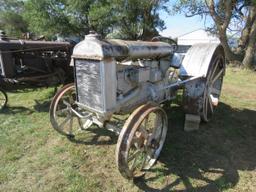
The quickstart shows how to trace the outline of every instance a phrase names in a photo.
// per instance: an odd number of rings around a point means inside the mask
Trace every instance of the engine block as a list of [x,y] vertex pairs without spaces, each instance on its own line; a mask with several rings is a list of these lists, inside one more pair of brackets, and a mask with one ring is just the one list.
[[131,42],[119,40],[102,41],[93,35],[87,35],[85,40],[79,43],[74,49],[72,61],[75,67],[75,78],[77,93],[77,99],[80,105],[99,114],[104,115],[108,113],[126,113],[131,111],[138,106],[150,100],[156,102],[160,102],[169,98],[171,95],[162,88],[169,83],[168,69],[170,68],[170,64],[174,48],[167,43],[159,42],[143,42],[142,44],[138,41]]

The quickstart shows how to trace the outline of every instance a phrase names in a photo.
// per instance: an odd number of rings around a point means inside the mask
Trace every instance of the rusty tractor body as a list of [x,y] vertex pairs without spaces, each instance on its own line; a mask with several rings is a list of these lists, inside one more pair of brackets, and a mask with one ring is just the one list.
[[54,85],[68,81],[73,81],[73,68],[69,66],[72,50],[74,45],[68,42],[39,41],[26,40],[16,39],[11,39],[7,37],[3,31],[0,31],[0,89],[1,87],[0,96],[0,110],[6,106],[7,100],[7,95],[4,90],[5,89],[11,90],[12,89],[17,89],[20,85],[24,86],[45,86]]
[[[204,121],[208,121],[213,113],[214,109],[218,105],[225,68],[225,60],[223,48],[218,44],[198,44],[186,49],[178,46],[174,41],[167,38],[154,38],[152,42],[136,41],[126,41],[114,39],[108,40],[103,40],[96,34],[90,34],[85,37],[85,40],[76,45],[73,51],[71,63],[74,67],[75,83],[64,86],[55,96],[50,106],[50,116],[52,125],[59,133],[74,138],[76,126],[83,130],[87,129],[95,125],[114,131],[119,135],[116,152],[116,160],[118,168],[122,175],[129,179],[143,175],[155,162],[159,155],[164,143],[168,127],[167,115],[160,105],[165,102],[175,99],[178,89],[184,89],[184,108],[186,113],[197,115]],[[119,115],[128,115],[129,115],[124,124],[113,121]],[[73,122],[78,118],[78,124]]]
[[36,84],[52,84],[60,82],[64,82],[68,74],[72,74],[72,69],[69,65],[72,52],[73,45],[68,42],[39,41],[25,40],[17,39],[13,40],[5,36],[5,34],[2,30],[0,33],[0,72],[1,80],[6,82]]

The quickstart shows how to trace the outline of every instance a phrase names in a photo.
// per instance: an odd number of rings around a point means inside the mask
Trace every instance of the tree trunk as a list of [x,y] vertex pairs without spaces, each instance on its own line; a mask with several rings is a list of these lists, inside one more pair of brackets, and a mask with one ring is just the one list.
[[242,58],[238,57],[240,56],[233,53],[228,44],[228,39],[226,34],[226,30],[218,29],[219,33],[219,37],[222,45],[224,49],[226,58],[229,62],[240,61],[242,61]]
[[256,19],[256,8],[255,6],[251,6],[249,9],[249,14],[247,18],[245,26],[242,31],[241,36],[239,40],[239,44],[237,49],[236,52],[236,53],[241,55],[245,53],[246,48],[249,42],[251,28],[255,19]]
[[225,6],[225,13],[224,11],[225,16],[224,18],[222,17],[216,12],[215,7],[216,9],[214,0],[212,0],[208,3],[210,4],[206,3],[210,12],[210,14],[214,21],[216,25],[218,30],[218,34],[222,45],[224,49],[226,58],[229,62],[238,61],[242,61],[242,59],[236,54],[232,51],[228,43],[227,33],[227,29],[229,25],[232,15],[232,11],[236,2],[236,1],[233,0],[227,1],[222,0],[218,3],[220,4],[224,4]]
[[256,20],[254,20],[250,33],[250,36],[247,48],[246,49],[245,55],[242,64],[243,62],[243,65],[247,68],[253,68],[254,57],[256,52],[255,53],[256,45]]

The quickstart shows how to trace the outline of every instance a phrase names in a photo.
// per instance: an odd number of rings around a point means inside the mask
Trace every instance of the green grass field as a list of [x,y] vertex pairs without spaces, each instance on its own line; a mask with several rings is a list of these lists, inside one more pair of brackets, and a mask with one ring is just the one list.
[[166,142],[158,162],[144,177],[133,182],[122,178],[116,168],[115,161],[115,146],[118,139],[114,134],[103,129],[94,128],[89,131],[80,133],[78,140],[72,142],[60,135],[50,127],[48,110],[50,101],[54,93],[54,88],[44,88],[20,90],[13,92],[8,92],[9,98],[9,105],[0,115],[0,191],[6,192],[29,191],[72,191],[76,192],[83,191],[105,191],[109,192],[120,191],[134,192],[139,191],[196,191],[209,192],[220,191],[239,192],[256,191],[256,73],[232,68],[228,68],[225,78],[221,101],[211,122],[207,124],[202,124],[200,130],[188,133],[183,131],[184,115],[178,99],[176,104],[172,104],[172,109],[167,110],[169,121],[169,128]]

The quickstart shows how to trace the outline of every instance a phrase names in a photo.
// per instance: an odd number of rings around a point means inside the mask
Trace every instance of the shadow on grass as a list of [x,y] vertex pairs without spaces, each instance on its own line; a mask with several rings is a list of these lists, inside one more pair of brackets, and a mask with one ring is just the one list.
[[40,112],[49,112],[50,104],[51,104],[51,100],[47,99],[41,100],[36,100],[35,98],[34,102],[36,103],[33,107],[35,111]]
[[[207,124],[202,124],[199,131],[192,132],[188,133],[183,131],[184,115],[180,107],[175,107],[166,111],[169,115],[169,129],[165,144],[159,160],[164,165],[159,168],[155,165],[146,175],[146,176],[135,181],[135,184],[144,191],[221,191],[235,186],[239,181],[238,170],[255,170],[256,166],[256,138],[256,111],[246,109],[242,110],[235,109],[223,103],[221,103],[217,109],[211,122]],[[158,183],[160,179],[161,184]]]
[[[100,127],[93,126],[93,127],[86,130],[83,130],[88,133],[88,134],[82,134],[77,137],[68,137],[68,139],[72,142],[76,144],[89,145],[112,145],[117,143],[117,138],[119,137],[112,132],[103,128],[98,128]],[[89,134],[90,135],[88,139],[88,135]]]
[[[55,95],[57,91],[57,87],[55,86],[53,90],[54,91],[49,92],[49,94],[45,96],[48,98],[38,99],[34,99],[35,104],[33,107],[35,112],[47,112],[49,111],[49,107],[51,102],[51,98]],[[1,112],[6,112],[8,113],[12,111],[14,111],[15,114],[19,112],[19,111],[22,112],[26,110],[34,111],[24,107],[22,106],[9,106],[8,104],[12,102],[11,99],[8,99],[7,105],[3,111]],[[8,93],[15,93],[15,94],[32,92],[39,91],[37,90],[41,88],[27,88],[27,87],[23,89],[13,89],[6,91],[8,97]]]
[[34,113],[35,111],[25,107],[21,106],[6,106],[5,108],[0,111],[0,113],[11,115],[20,114],[29,114],[27,115]]

